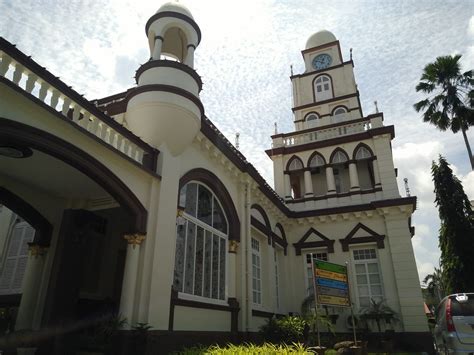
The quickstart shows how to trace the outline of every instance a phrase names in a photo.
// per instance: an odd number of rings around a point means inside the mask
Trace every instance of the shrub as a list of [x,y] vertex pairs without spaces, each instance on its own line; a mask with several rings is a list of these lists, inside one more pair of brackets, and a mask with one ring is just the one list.
[[285,343],[289,344],[297,342],[302,342],[304,338],[305,327],[308,327],[307,322],[303,318],[295,316],[286,316],[280,319],[270,318],[266,324],[260,327],[260,332],[263,336],[265,340],[270,341],[276,343]]
[[248,354],[253,354],[296,355],[309,355],[314,353],[301,344],[295,344],[289,345],[283,344],[277,345],[266,343],[262,345],[258,345],[247,343],[248,344],[238,345],[229,344],[223,347],[216,345],[208,347],[198,347],[188,348],[173,354],[178,355],[199,355],[203,354],[210,355],[225,355]]

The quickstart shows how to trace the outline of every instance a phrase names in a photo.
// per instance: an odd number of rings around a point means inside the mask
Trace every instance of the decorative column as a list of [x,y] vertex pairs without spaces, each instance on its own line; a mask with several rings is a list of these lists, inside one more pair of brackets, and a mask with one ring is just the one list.
[[360,190],[359,180],[358,177],[357,166],[355,162],[351,162],[350,164],[349,162],[349,171],[350,183],[350,187],[351,191],[355,191]]
[[152,57],[153,60],[159,60],[161,55],[161,51],[163,42],[163,37],[159,36],[156,36],[155,39],[154,47]]
[[190,43],[187,47],[187,54],[183,64],[185,64],[190,67],[193,68],[194,58],[195,45],[191,44]]
[[[233,275],[237,275],[236,270],[236,265],[237,254],[239,246],[239,242],[235,240],[229,240],[228,245],[228,274]],[[228,285],[228,297],[236,297],[236,279],[230,281]]]
[[335,180],[332,166],[327,166],[326,169],[326,173],[327,189],[328,189],[327,193],[328,195],[333,194],[337,193],[336,192]]
[[379,187],[381,186],[379,169],[378,164],[378,163],[377,159],[374,159],[373,161],[372,159],[374,177],[374,182],[375,186],[373,187]]
[[284,173],[284,181],[285,195],[285,200],[292,199],[291,190],[290,175],[286,173]]
[[38,298],[38,292],[41,281],[47,247],[36,244],[29,244],[29,253],[25,272],[22,284],[22,295],[14,330],[31,330],[33,327],[34,316]]
[[305,197],[312,197],[314,196],[313,189],[312,178],[311,173],[309,170],[305,170],[304,173],[305,192]]
[[140,246],[145,239],[145,235],[137,234],[131,234],[129,235],[124,235],[124,239],[127,240],[128,245],[127,248],[126,260],[123,279],[120,306],[120,314],[128,321],[127,327],[129,330],[132,322],[135,295],[136,291],[136,284],[139,260]]

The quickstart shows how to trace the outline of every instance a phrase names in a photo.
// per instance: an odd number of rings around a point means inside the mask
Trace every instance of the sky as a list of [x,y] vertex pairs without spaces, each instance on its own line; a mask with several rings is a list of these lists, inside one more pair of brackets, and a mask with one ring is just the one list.
[[[413,109],[413,104],[424,97],[414,91],[424,66],[442,55],[461,54],[463,70],[474,69],[474,0],[422,0],[418,1],[392,0],[380,1],[350,0],[244,0],[234,1],[212,0],[181,0],[191,11],[202,32],[202,40],[195,53],[195,69],[203,77],[204,87],[200,95],[207,115],[232,143],[236,133],[240,133],[240,150],[268,181],[273,184],[272,162],[263,151],[270,147],[275,121],[280,132],[291,132],[293,128],[290,64],[296,74],[305,71],[301,53],[309,36],[322,29],[331,30],[340,41],[344,60],[349,60],[349,49],[353,48],[354,71],[360,94],[364,115],[375,113],[374,100],[384,115],[386,125],[395,125],[396,138],[392,142],[395,165],[398,169],[398,182],[401,195],[405,196],[403,178],[407,178],[411,194],[418,197],[417,209],[412,219],[417,233],[412,239],[420,280],[438,266],[440,252],[438,246],[439,217],[434,201],[433,185],[430,174],[431,162],[441,154],[447,159],[471,200],[474,199],[474,174],[471,170],[462,135],[439,131],[433,126],[422,122],[421,115]],[[101,0],[75,1],[30,0],[14,1],[0,0],[0,34],[88,99],[95,99],[123,91],[135,85],[133,78],[138,67],[150,57],[144,26],[163,2],[139,0]],[[474,149],[474,129],[470,129],[467,135]]]

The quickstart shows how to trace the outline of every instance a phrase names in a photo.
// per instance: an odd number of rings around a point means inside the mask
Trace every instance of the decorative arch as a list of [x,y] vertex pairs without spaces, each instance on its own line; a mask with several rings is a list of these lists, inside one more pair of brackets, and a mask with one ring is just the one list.
[[283,227],[280,223],[276,223],[274,230],[278,230],[280,233],[281,237],[277,234],[274,232],[272,233],[273,241],[278,244],[284,248],[284,254],[287,255],[287,247],[288,243],[287,241],[286,234]]
[[[318,156],[322,159],[323,163],[323,165],[326,165],[326,161],[323,155],[320,153],[316,151],[312,153],[309,158],[307,164],[308,167],[311,167],[311,161],[312,161],[314,157]],[[319,167],[318,165],[317,167]]]
[[133,233],[146,234],[147,215],[147,211],[140,201],[130,189],[112,172],[104,165],[93,157],[77,147],[56,136],[42,130],[15,121],[0,117],[0,143],[7,145],[22,145],[42,152],[58,159],[80,171],[98,184],[114,198],[133,218],[134,222],[129,227],[126,233]]
[[163,29],[162,42],[163,42],[161,52],[161,54],[165,54],[170,55],[176,58],[180,63],[184,63],[187,54],[189,41],[189,34],[187,34],[185,29],[184,29],[179,26],[174,25]]
[[333,80],[330,74],[324,73],[325,74],[320,74],[314,77],[313,81],[312,82],[313,92],[313,96],[314,102],[323,101],[327,100],[326,99],[325,97],[324,99],[318,100],[317,97],[317,91],[316,86],[318,79],[325,77],[327,77],[329,80],[330,89],[331,93],[331,97],[328,97],[327,99],[329,99],[334,97],[334,91]]
[[[377,233],[363,224],[359,222],[349,233],[345,238],[339,240],[342,246],[342,250],[346,252],[349,251],[349,245],[353,244],[368,243],[372,242],[376,244],[378,249],[384,249],[384,243],[385,235],[381,235]],[[363,230],[363,236],[356,236],[359,230]]]
[[[317,112],[313,111],[312,111],[308,113],[304,116],[304,121],[307,121],[316,120],[320,118],[320,116]],[[315,118],[313,118],[309,119],[310,116],[315,116]]]
[[[299,241],[293,244],[297,256],[301,255],[302,249],[317,248],[326,247],[329,254],[330,253],[334,253],[334,245],[335,241],[330,239],[323,234],[312,227],[302,236],[302,237]],[[321,240],[317,241],[307,242],[306,240],[313,234],[317,236]]]
[[51,240],[52,230],[52,224],[36,209],[20,197],[7,189],[3,187],[0,187],[0,203],[21,217],[35,229],[35,235],[32,243],[43,246],[49,246]]
[[368,145],[363,143],[359,143],[355,148],[353,151],[353,160],[356,160],[356,155],[358,150],[363,147],[363,148],[367,149],[371,156],[372,157],[374,157],[374,154],[372,150]]
[[298,156],[294,155],[288,160],[286,167],[286,171],[299,170],[301,170],[300,169],[290,169],[290,167],[293,161],[297,160],[301,164],[301,168],[302,170],[304,167],[304,165],[302,160]]
[[251,225],[261,232],[265,235],[267,236],[268,244],[271,244],[272,237],[273,231],[272,233],[270,221],[267,214],[263,208],[259,205],[254,203],[251,207],[251,211],[253,209],[257,211],[262,217],[264,220],[264,224],[256,218],[253,216],[251,216]]
[[208,186],[217,197],[218,198],[227,217],[229,225],[229,240],[240,241],[240,221],[233,201],[228,191],[225,186],[215,174],[203,168],[197,168],[189,171],[181,177],[179,184],[179,190],[189,182],[192,181],[196,181],[201,182]]
[[335,156],[338,152],[343,153],[345,157],[347,162],[349,159],[349,157],[347,153],[342,148],[338,147],[331,153],[330,159],[330,163],[333,164],[333,160]]
[[347,114],[349,111],[348,107],[344,105],[339,105],[335,107],[334,107],[332,111],[331,112],[331,116],[334,116],[335,115],[335,111],[342,108],[344,109]]

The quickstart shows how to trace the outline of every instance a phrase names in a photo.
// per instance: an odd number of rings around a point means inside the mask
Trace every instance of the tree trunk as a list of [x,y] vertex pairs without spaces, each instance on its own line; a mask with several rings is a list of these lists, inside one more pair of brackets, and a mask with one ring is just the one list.
[[462,132],[463,136],[466,146],[469,155],[471,166],[471,168],[474,172],[474,157],[472,154],[471,148],[466,134],[466,130],[463,128],[462,127]]

